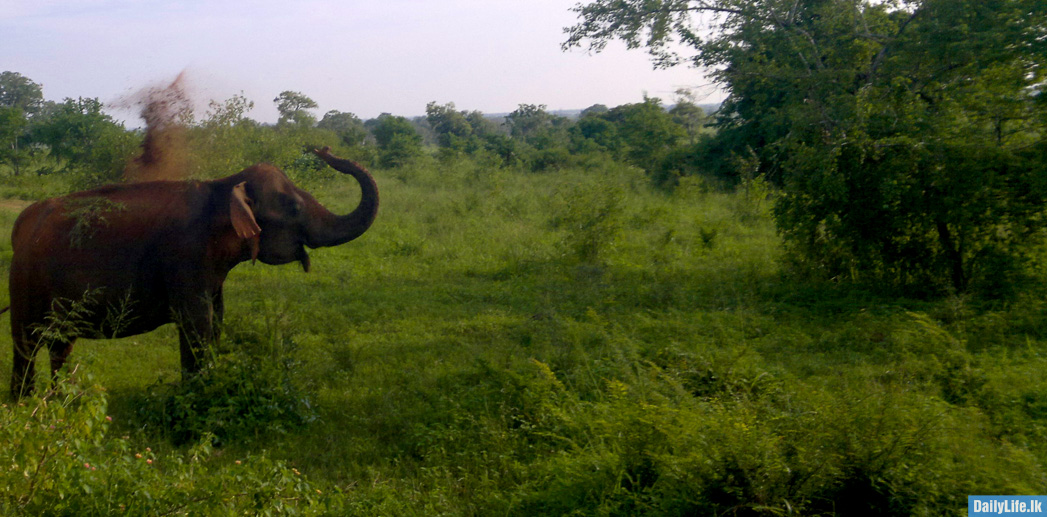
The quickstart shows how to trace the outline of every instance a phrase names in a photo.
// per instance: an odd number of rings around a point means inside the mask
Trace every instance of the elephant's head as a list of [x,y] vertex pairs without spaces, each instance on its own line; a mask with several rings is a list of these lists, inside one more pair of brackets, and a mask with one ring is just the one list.
[[276,265],[297,261],[308,271],[310,264],[305,247],[313,248],[333,246],[347,242],[361,235],[371,226],[377,214],[379,199],[377,187],[371,175],[361,166],[353,161],[337,158],[330,154],[328,148],[314,152],[333,168],[354,177],[361,187],[361,201],[351,213],[339,216],[329,211],[309,193],[297,187],[276,167],[265,164],[255,165],[223,181],[233,189],[230,199],[230,213],[233,226],[239,236],[250,241],[253,257],[267,264]]

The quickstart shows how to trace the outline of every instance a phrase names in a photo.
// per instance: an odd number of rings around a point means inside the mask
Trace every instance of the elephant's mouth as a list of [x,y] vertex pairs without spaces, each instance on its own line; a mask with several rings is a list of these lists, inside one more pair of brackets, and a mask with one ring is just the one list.
[[307,272],[310,270],[310,258],[303,245],[299,244],[298,248],[295,253],[295,259],[300,262],[302,266],[304,271]]

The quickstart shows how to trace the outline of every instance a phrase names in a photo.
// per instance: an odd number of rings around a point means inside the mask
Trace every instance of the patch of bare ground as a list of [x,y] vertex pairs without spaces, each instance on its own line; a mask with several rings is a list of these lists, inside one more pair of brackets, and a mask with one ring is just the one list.
[[28,201],[19,199],[0,199],[0,210],[7,211],[15,212],[19,212],[32,203],[32,201]]

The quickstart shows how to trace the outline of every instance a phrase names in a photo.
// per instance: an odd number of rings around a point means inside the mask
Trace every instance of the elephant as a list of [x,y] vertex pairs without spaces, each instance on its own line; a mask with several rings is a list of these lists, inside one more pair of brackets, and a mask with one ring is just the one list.
[[14,353],[11,393],[15,400],[32,392],[36,351],[48,347],[52,377],[68,358],[76,338],[116,338],[145,333],[167,323],[175,323],[179,335],[182,378],[200,371],[206,350],[218,341],[223,313],[223,284],[231,269],[248,260],[277,265],[298,261],[307,273],[311,267],[306,248],[337,246],[357,238],[372,226],[379,209],[378,187],[369,172],[357,162],[334,157],[327,147],[313,152],[335,170],[350,175],[359,183],[361,198],[356,208],[346,215],[334,215],[307,192],[295,186],[281,169],[266,163],[256,164],[225,178],[207,181],[156,181],[110,185],[37,202],[26,208],[16,219],[12,233],[13,255],[10,267],[10,313]]

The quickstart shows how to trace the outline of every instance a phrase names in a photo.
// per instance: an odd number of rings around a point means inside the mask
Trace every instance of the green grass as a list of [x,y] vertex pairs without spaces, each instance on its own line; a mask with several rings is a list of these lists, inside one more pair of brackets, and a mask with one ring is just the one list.
[[[782,268],[780,243],[767,212],[769,205],[688,182],[671,194],[650,189],[640,172],[618,167],[536,174],[484,169],[469,162],[425,163],[375,174],[383,195],[380,217],[368,234],[345,246],[312,252],[314,270],[242,264],[226,282],[227,352],[235,360],[254,361],[258,384],[272,380],[271,400],[306,400],[315,419],[275,430],[265,422],[222,439],[212,472],[227,476],[232,459],[260,453],[293,467],[326,495],[326,511],[381,515],[598,514],[851,514],[861,511],[895,514],[962,514],[969,494],[1047,492],[1047,359],[1047,312],[1041,284],[1031,284],[1013,300],[909,300],[860,286],[803,282]],[[177,337],[171,327],[150,334],[112,341],[78,341],[74,355],[104,388],[113,422],[105,441],[128,435],[133,445],[176,456],[187,449],[149,422],[178,383]],[[334,211],[349,211],[359,195],[351,181],[318,177],[298,180]],[[9,231],[17,210],[0,208],[0,259],[9,264]],[[11,353],[0,354],[0,383],[7,385]],[[6,317],[0,323],[0,349],[11,350]]]

